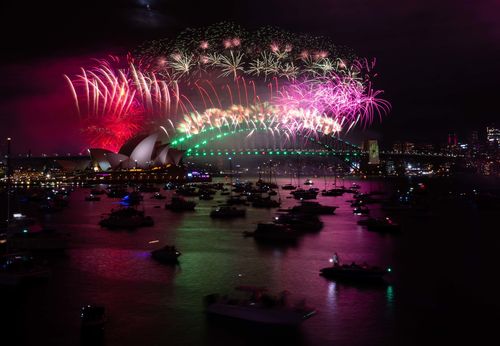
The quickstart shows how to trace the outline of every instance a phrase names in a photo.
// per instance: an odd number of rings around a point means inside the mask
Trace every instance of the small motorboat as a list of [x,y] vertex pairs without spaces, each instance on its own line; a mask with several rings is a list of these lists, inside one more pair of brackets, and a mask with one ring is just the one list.
[[306,182],[305,180],[304,185],[314,185],[314,182],[310,179],[306,179]]
[[177,196],[173,196],[170,204],[165,204],[165,209],[168,209],[175,212],[188,211],[192,211],[195,209],[196,203],[197,202],[185,200],[184,198]]
[[178,263],[178,257],[182,254],[174,247],[176,246],[169,246],[167,245],[160,249],[154,250],[151,253],[152,258],[158,261],[159,262],[169,264],[174,264]]
[[291,184],[287,184],[282,186],[282,190],[295,190],[296,188],[297,187]]
[[282,291],[276,296],[268,294],[266,289],[249,286],[240,286],[235,289],[241,292],[247,292],[250,296],[242,298],[223,296],[219,294],[212,294],[205,297],[205,305],[207,314],[217,315],[239,320],[269,325],[286,326],[296,327],[316,313],[315,309],[307,306],[304,299],[294,303],[290,303],[289,295],[289,291]]

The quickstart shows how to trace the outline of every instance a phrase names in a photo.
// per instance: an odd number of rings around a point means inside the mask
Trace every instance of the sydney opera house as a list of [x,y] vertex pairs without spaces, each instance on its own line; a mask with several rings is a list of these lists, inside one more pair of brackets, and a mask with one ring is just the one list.
[[117,153],[111,151],[106,149],[95,148],[89,149],[92,164],[94,171],[114,171],[136,169],[140,169],[145,170],[167,168],[173,166],[179,166],[183,155],[185,151],[171,148],[169,143],[164,144],[160,139],[160,133],[154,133],[146,135],[139,135],[128,140],[120,149]]

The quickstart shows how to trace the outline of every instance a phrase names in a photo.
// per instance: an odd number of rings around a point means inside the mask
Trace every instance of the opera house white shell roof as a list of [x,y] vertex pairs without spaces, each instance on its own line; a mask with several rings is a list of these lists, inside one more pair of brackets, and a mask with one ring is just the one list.
[[129,169],[133,168],[150,169],[156,167],[171,165],[179,165],[185,151],[172,148],[167,144],[163,144],[158,140],[159,134],[155,133],[150,135],[141,135],[132,138],[121,147],[118,154],[106,149],[95,148],[89,149],[93,165],[103,171],[122,169]]

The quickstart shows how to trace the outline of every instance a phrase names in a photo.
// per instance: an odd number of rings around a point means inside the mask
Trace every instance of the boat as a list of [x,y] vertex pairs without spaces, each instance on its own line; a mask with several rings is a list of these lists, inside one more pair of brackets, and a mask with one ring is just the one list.
[[0,285],[14,286],[28,282],[46,279],[50,276],[50,270],[46,267],[36,262],[34,258],[29,253],[13,253],[0,257]]
[[176,246],[171,246],[167,245],[160,249],[154,250],[151,253],[152,258],[162,263],[178,263],[178,257],[182,254],[174,247]]
[[370,218],[358,221],[358,225],[366,226],[369,231],[384,233],[390,233],[399,232],[401,229],[400,224],[396,223],[389,217],[383,218]]
[[333,214],[338,207],[336,206],[328,206],[322,205],[318,202],[310,201],[302,201],[300,205],[296,206],[294,206],[291,210],[292,213],[311,214],[321,215],[324,214]]
[[20,250],[41,251],[64,251],[68,246],[68,240],[67,236],[50,229],[47,229],[28,227],[11,235],[7,241],[9,247]]
[[162,194],[159,192],[155,192],[152,196],[151,198],[153,199],[160,200],[166,199],[166,197]]
[[82,307],[80,315],[82,332],[90,332],[104,329],[104,326],[107,321],[107,317],[105,311],[105,307],[103,306],[91,305],[89,304]]
[[359,184],[353,183],[352,182],[350,189],[353,190],[359,190],[361,187]]
[[92,190],[91,188],[90,194],[93,195],[100,195],[105,194],[106,191],[102,189],[97,188],[93,188]]
[[202,192],[204,193],[200,193],[199,198],[201,200],[213,200],[214,198],[211,193],[206,192]]
[[353,214],[358,215],[364,215],[369,214],[369,209],[366,207],[361,205],[356,207],[353,210]]
[[133,205],[138,205],[143,199],[143,197],[140,192],[134,191],[130,193],[122,198],[122,202],[125,204],[132,206]]
[[237,208],[233,206],[219,206],[210,212],[210,217],[215,218],[229,218],[244,217],[246,214],[246,210],[244,209]]
[[258,223],[256,231],[251,232],[247,231],[243,232],[244,236],[249,237],[254,237],[254,239],[258,241],[281,242],[296,242],[298,237],[301,234],[287,225],[269,222],[267,223]]
[[159,188],[151,184],[147,184],[143,185],[139,185],[137,188],[138,191],[147,193],[151,193],[159,192],[160,190]]
[[91,194],[85,197],[85,201],[100,201],[101,199],[100,197],[93,194]]
[[153,226],[154,222],[150,216],[145,216],[144,212],[131,207],[127,207],[116,210],[117,211],[112,210],[110,214],[104,215],[104,218],[98,223],[103,227],[111,229],[134,229],[139,227],[148,226]]
[[291,184],[286,184],[282,186],[282,190],[295,190],[296,188],[297,187]]
[[335,189],[331,189],[322,191],[321,195],[324,196],[330,197],[331,196],[335,197],[337,196],[341,196],[343,195],[345,191],[343,189],[337,188],[333,188]]
[[321,230],[323,226],[323,223],[316,214],[307,214],[289,213],[286,214],[280,214],[274,218],[274,222],[278,224],[283,224],[297,231],[302,232],[316,232]]
[[226,204],[229,205],[247,205],[247,203],[246,199],[245,199],[240,196],[231,196],[231,197],[227,199]]
[[305,299],[293,304],[289,303],[289,291],[283,291],[277,296],[270,295],[265,288],[260,288],[248,286],[240,286],[235,289],[240,292],[245,292],[250,294],[242,298],[223,296],[219,294],[212,294],[205,297],[205,309],[208,314],[222,316],[233,319],[269,325],[284,326],[298,326],[304,321],[311,317],[316,313],[316,309],[306,306]]
[[274,200],[269,197],[267,198],[259,198],[255,199],[252,203],[252,207],[257,208],[276,208],[280,206],[282,204],[278,201]]
[[311,199],[316,199],[317,195],[318,195],[318,191],[313,189],[306,190],[302,189],[297,189],[294,191],[290,192],[290,194],[292,194],[295,199],[300,199],[304,200]]
[[340,279],[356,281],[383,281],[384,276],[388,273],[391,272],[391,268],[383,269],[379,267],[374,266],[370,266],[367,264],[360,265],[353,262],[350,264],[346,264],[342,265],[338,264],[335,264],[332,266],[320,269],[320,275],[332,279]]
[[304,185],[314,185],[314,182],[310,179],[308,177],[304,183]]
[[124,198],[127,194],[128,196],[128,191],[124,188],[113,188],[108,191],[107,196],[110,198]]
[[171,203],[165,205],[165,209],[168,209],[175,212],[186,211],[191,211],[195,210],[196,202],[192,201],[185,200],[185,199],[178,196],[173,196],[171,200]]

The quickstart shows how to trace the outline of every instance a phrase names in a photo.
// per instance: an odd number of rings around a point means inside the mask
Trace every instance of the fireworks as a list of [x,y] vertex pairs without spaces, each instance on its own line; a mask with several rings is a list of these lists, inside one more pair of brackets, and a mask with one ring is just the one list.
[[72,79],[67,78],[87,135],[92,145],[115,149],[135,133],[145,129],[146,125],[154,122],[156,127],[162,125],[169,136],[175,137],[177,133],[191,135],[199,134],[209,128],[244,128],[251,132],[256,129],[263,129],[282,134],[287,138],[301,132],[310,135],[315,133],[334,134],[349,130],[359,123],[365,126],[389,111],[390,104],[379,97],[382,91],[372,89],[374,62],[357,58],[350,50],[335,45],[325,38],[293,34],[278,29],[266,27],[251,33],[232,23],[223,23],[204,28],[186,30],[173,40],[162,40],[145,43],[132,55],[127,56],[126,64],[113,56],[108,60],[98,60],[95,68],[83,69],[81,74]]
[[117,68],[112,65],[120,60],[113,59],[107,60],[97,60],[97,67],[90,69],[81,69],[81,74],[72,79],[65,75],[69,84],[82,125],[82,131],[92,147],[100,147],[116,151],[125,141],[144,128],[148,119],[169,113],[173,94],[177,105],[179,104],[178,93],[174,87],[172,95],[172,86],[168,86],[164,80],[159,81],[154,73],[146,73],[139,71],[131,62],[126,68]]

